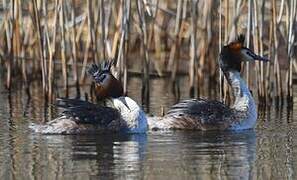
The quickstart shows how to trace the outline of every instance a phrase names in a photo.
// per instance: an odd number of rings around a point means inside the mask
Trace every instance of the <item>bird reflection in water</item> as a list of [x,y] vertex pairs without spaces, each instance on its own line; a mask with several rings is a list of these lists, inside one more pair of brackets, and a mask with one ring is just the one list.
[[219,132],[215,131],[205,132],[190,131],[156,132],[150,132],[147,134],[123,135],[125,134],[104,134],[93,136],[38,136],[42,139],[47,150],[41,149],[39,153],[48,152],[42,158],[35,162],[38,168],[39,161],[51,162],[50,167],[47,176],[54,174],[71,178],[79,177],[91,178],[133,178],[137,179],[142,178],[148,179],[177,178],[211,178],[215,177],[228,178],[248,178],[252,176],[254,163],[256,154],[256,133],[252,130],[238,133],[234,132]]

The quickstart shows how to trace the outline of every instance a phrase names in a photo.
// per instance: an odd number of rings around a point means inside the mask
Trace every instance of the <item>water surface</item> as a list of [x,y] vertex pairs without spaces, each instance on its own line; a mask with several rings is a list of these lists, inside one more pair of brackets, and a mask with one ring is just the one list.
[[[131,135],[115,134],[87,135],[82,136],[66,135],[68,136],[56,135],[52,136],[32,134],[28,128],[31,123],[41,123],[56,117],[60,110],[46,104],[43,100],[40,84],[33,84],[31,90],[32,97],[28,98],[21,85],[16,85],[15,90],[9,93],[0,85],[0,179],[296,179],[297,145],[297,131],[296,114],[285,106],[277,108],[273,106],[264,111],[260,111],[256,129],[242,132],[210,132],[188,131],[152,132],[145,134]],[[162,107],[166,110],[178,100],[172,92],[172,85],[167,79],[152,79],[151,83],[150,96],[150,104],[143,107],[153,114],[160,115]],[[141,81],[137,78],[130,78],[128,94],[141,105]],[[180,83],[180,99],[188,98],[187,82],[183,79]]]

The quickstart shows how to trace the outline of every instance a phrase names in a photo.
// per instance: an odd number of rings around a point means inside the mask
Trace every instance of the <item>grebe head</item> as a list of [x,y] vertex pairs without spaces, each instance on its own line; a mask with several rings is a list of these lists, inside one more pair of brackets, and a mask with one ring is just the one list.
[[251,50],[245,47],[244,46],[244,42],[245,38],[244,35],[240,35],[237,40],[234,41],[230,43],[223,47],[221,52],[220,54],[220,58],[219,62],[221,69],[225,72],[234,70],[240,72],[241,70],[241,62],[248,61],[253,61],[257,60],[262,61],[268,61],[268,59],[264,57],[257,55]]
[[111,72],[111,67],[114,61],[110,60],[111,61],[106,60],[101,63],[100,67],[99,68],[96,64],[92,64],[92,66],[88,69],[88,73],[92,76],[95,82],[95,92],[97,96],[100,100],[110,97],[116,98],[122,96],[123,94],[123,88],[121,82],[115,78],[113,74]]
[[113,105],[120,113],[123,119],[127,124],[127,129],[124,131],[131,133],[141,133],[146,132],[147,128],[147,119],[145,114],[141,108],[135,101],[128,97],[118,97],[120,98],[116,98],[110,99],[113,101]]
[[98,98],[99,95],[100,100],[104,100],[104,99],[113,101],[111,106],[116,109],[120,112],[121,116],[125,123],[127,128],[122,130],[131,133],[139,133],[146,132],[147,128],[147,120],[145,114],[135,101],[128,97],[123,96],[123,90],[121,82],[114,77],[110,70],[113,63],[113,60],[109,61],[104,61],[99,68],[96,64],[91,65],[93,66],[89,70],[89,74],[92,75],[95,82],[95,92]]
[[99,68],[96,64],[92,64],[90,68],[88,69],[88,73],[92,76],[96,83],[100,84],[104,84],[110,76],[113,76],[111,72],[111,68],[113,61],[114,60],[108,61],[107,60],[102,62],[100,67]]

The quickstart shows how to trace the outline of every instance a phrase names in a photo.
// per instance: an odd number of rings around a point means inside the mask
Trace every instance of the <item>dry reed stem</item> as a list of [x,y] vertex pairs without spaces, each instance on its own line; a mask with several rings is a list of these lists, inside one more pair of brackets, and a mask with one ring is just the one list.
[[174,35],[174,42],[171,48],[170,54],[169,57],[169,62],[168,69],[166,70],[171,70],[171,79],[173,80],[175,79],[176,71],[176,67],[178,62],[175,61],[177,61],[179,57],[178,56],[179,51],[177,52],[176,53],[176,49],[179,48],[180,40],[180,35],[179,37],[181,27],[182,11],[182,0],[178,0],[176,12],[175,28]]
[[[6,38],[7,50],[9,54],[8,59],[6,65],[7,65],[6,86],[9,90],[11,87],[11,73],[12,75],[11,69],[13,57],[13,39],[12,35],[13,27],[11,27],[11,16],[13,19],[13,9],[14,3],[12,2],[11,4],[10,11],[5,13],[5,18],[4,22]],[[6,2],[7,1],[3,0],[3,5],[5,9],[7,7]]]
[[[224,0],[224,9],[225,7],[224,12],[225,12],[224,15],[224,44],[227,44],[228,42],[229,26],[229,18],[230,20],[229,11],[229,0]],[[223,102],[226,102],[228,93],[228,87],[227,82],[225,78],[225,76],[223,76],[223,91],[222,95],[223,99]]]
[[197,46],[197,40],[196,36],[197,30],[197,6],[198,2],[197,0],[193,0],[191,5],[191,31],[192,31],[191,35],[191,39],[190,60],[189,67],[190,85],[190,96],[193,97],[195,93],[194,90],[194,84],[196,75],[195,71],[195,67],[197,62],[197,50],[196,52]]
[[[219,52],[217,53],[220,53],[223,45],[222,40],[223,36],[222,25],[222,14],[223,16],[222,0],[220,0],[219,3]],[[222,70],[219,67],[219,97],[220,101],[223,101],[223,87],[224,81],[223,83],[224,78]]]
[[59,19],[61,34],[61,52],[62,68],[62,72],[64,80],[64,89],[66,92],[66,96],[68,96],[68,82],[67,67],[66,62],[67,64],[66,55],[66,46],[65,29],[65,4],[63,2],[65,1],[60,1],[60,5],[61,7],[59,13]]
[[281,98],[283,94],[282,90],[281,77],[279,64],[278,53],[278,48],[279,46],[277,34],[277,30],[276,13],[276,0],[273,0],[272,3],[272,15],[273,31],[274,49],[274,73],[276,88],[276,95],[277,99]]
[[124,51],[123,56],[123,80],[124,94],[127,94],[127,81],[128,75],[127,60],[129,48],[129,37],[130,25],[131,9],[131,2],[130,0],[126,0],[125,3],[125,13],[126,11],[125,19],[125,23],[124,25],[125,29],[124,29],[125,31],[121,33],[125,33]]
[[155,68],[159,76],[161,77],[163,76],[163,72],[164,66],[165,58],[161,58],[163,57],[161,56],[165,54],[164,50],[164,46],[162,46],[162,42],[161,35],[162,31],[160,27],[156,24],[158,23],[163,24],[164,22],[164,16],[161,11],[159,11],[160,2],[161,1],[157,0],[155,7],[155,10],[154,17],[151,29],[152,38],[154,39],[155,53],[155,60],[154,62]]
[[[247,26],[246,39],[247,47],[250,48],[250,35],[251,31],[252,17],[252,0],[248,0],[248,19]],[[248,86],[250,83],[250,74],[249,76],[250,70],[250,63],[248,62],[246,62],[246,79]]]
[[292,79],[293,74],[293,62],[292,64],[293,58],[293,46],[295,38],[295,37],[293,34],[293,29],[294,19],[297,19],[297,1],[295,0],[291,0],[293,1],[290,1],[289,11],[288,34],[288,52],[287,50],[289,64],[289,68],[287,72],[287,98],[290,103],[292,102],[293,98],[293,82],[292,84],[293,78]]
[[40,18],[41,16],[38,9],[37,2],[36,0],[32,0],[33,11],[33,15],[35,26],[37,32],[39,55],[41,68],[42,74],[42,83],[43,91],[46,95],[47,91],[47,86],[45,82],[47,74],[46,75],[45,64],[45,56],[44,58],[45,51],[44,47],[45,48],[44,44],[42,28],[40,22]]
[[105,48],[106,44],[105,27],[105,13],[104,4],[104,0],[100,0],[99,3],[99,8],[100,6],[99,10],[100,9],[98,13],[99,13],[100,25],[100,30],[101,34],[100,38],[101,42],[100,43],[102,47],[100,52],[101,52],[100,54],[102,55],[102,59],[106,59],[106,52]]
[[122,12],[123,10],[121,5],[119,8],[119,11],[117,17],[115,26],[116,30],[113,41],[112,47],[112,51],[111,55],[112,54],[111,58],[115,58],[117,49],[118,47],[117,45],[119,40],[120,34],[120,25],[122,18]]
[[[21,46],[20,52],[20,56],[23,57],[25,56],[25,49],[28,43],[28,31],[25,31],[23,32],[24,36],[24,40],[20,42],[22,42],[21,44],[19,41],[19,43]],[[26,66],[26,62],[23,60],[22,62],[21,60],[22,74],[23,80],[26,87],[28,87],[28,82]],[[23,12],[22,11],[22,1],[20,0],[18,0],[18,9],[19,15],[18,19],[19,21],[18,23],[21,27],[23,18],[22,16]],[[20,27],[19,29],[18,27],[19,31],[21,31]]]
[[136,3],[139,20],[141,29],[141,32],[142,50],[144,58],[143,72],[143,96],[146,102],[147,103],[148,103],[149,97],[149,68],[150,62],[148,54],[148,51],[147,46],[148,48],[147,41],[148,40],[147,35],[146,22],[144,17],[143,6],[141,0],[138,0]]
[[[188,1],[180,0],[176,2],[155,0],[151,2],[146,0],[131,1],[106,1],[102,0],[94,2],[89,0],[81,7],[75,5],[76,0],[68,1],[42,1],[32,0],[27,3],[20,0],[13,0],[7,1],[3,0],[4,17],[0,27],[0,31],[5,35],[2,39],[0,52],[1,57],[5,58],[6,72],[6,86],[11,87],[12,69],[19,67],[25,85],[32,76],[41,75],[44,92],[48,92],[49,100],[53,97],[54,74],[59,71],[53,67],[60,59],[62,66],[62,72],[65,89],[68,85],[68,76],[71,74],[79,92],[79,84],[83,82],[89,58],[97,63],[104,58],[116,58],[119,72],[118,76],[122,79],[125,89],[127,88],[128,69],[127,65],[130,54],[141,52],[143,67],[143,78],[144,86],[148,87],[149,77],[149,52],[154,58],[154,65],[159,75],[163,74],[162,70],[165,63],[166,55],[169,51],[169,69],[171,73],[171,77],[174,81],[179,68],[178,63],[181,59],[189,59],[189,67],[190,89],[196,88],[198,93],[209,77],[213,76],[213,61],[209,61],[213,52],[221,49],[222,45],[234,39],[238,32],[246,32],[247,38],[247,47],[254,47],[255,52],[265,56],[268,48],[268,55],[272,62],[265,65],[261,62],[255,64],[257,87],[259,98],[268,101],[274,96],[281,98],[284,94],[292,98],[293,86],[293,70],[297,72],[297,65],[295,61],[294,43],[296,42],[294,35],[294,26],[296,19],[296,0],[288,1],[263,1],[250,0],[246,1],[224,0],[217,2]],[[286,82],[281,81],[283,70],[279,67],[284,55],[279,51],[280,43],[286,41],[287,47],[288,67],[285,71],[286,77]],[[226,99],[228,94],[226,81],[224,81],[224,89],[220,84],[220,97]],[[251,78],[252,70],[247,64],[246,73],[247,81],[252,88]],[[242,28],[242,18],[247,15],[246,25],[247,29]],[[218,43],[211,41],[217,32],[219,37]],[[269,22],[269,34],[267,39],[265,26]],[[141,48],[135,49],[135,42],[141,43]],[[82,72],[78,74],[78,66],[82,63]],[[265,11],[268,7],[272,9],[270,14]],[[219,83],[223,83],[221,71]],[[133,15],[137,10],[138,20]],[[219,16],[213,16],[218,10]],[[176,12],[171,11],[176,7]],[[32,23],[34,28],[29,28]],[[247,7],[246,13],[243,7]]]
[[91,42],[90,44],[91,39],[90,38],[92,37],[88,36],[87,39],[86,46],[84,54],[83,66],[81,71],[80,82],[82,84],[85,78],[85,74],[87,66],[88,56],[90,46]]
[[49,43],[49,58],[48,73],[49,71],[48,80],[48,100],[51,102],[53,98],[53,92],[54,74],[54,67],[53,58],[55,54],[56,48],[56,44],[57,24],[57,20],[60,6],[59,5],[58,0],[55,0],[55,8],[54,13],[53,28],[52,27],[53,34],[52,41],[53,42]]
[[[257,1],[253,0],[253,13],[254,21],[253,19],[252,24],[253,42],[254,52],[258,54],[260,54],[259,39],[259,34],[258,17],[258,5]],[[261,74],[260,68],[260,64],[257,60],[257,62],[255,62],[255,66],[254,66],[256,74],[256,80],[258,96],[259,98],[263,98],[262,85],[260,76]]]
[[80,91],[78,75],[77,62],[77,53],[76,40],[76,25],[75,20],[76,16],[75,5],[75,0],[72,0],[72,4],[71,15],[72,23],[73,23],[71,36],[72,46],[72,56],[71,56],[73,64],[73,78],[75,82],[76,86],[77,93],[77,97],[80,97]]
[[97,40],[96,31],[94,25],[95,24],[94,19],[94,14],[92,10],[92,2],[94,1],[88,0],[87,1],[87,11],[88,27],[90,39],[90,43],[91,43],[90,47],[92,51],[93,59],[94,57],[93,62],[95,62],[97,64],[99,63],[98,54],[97,55],[98,50],[96,40]]
[[[259,34],[259,43],[258,41],[260,48],[259,46],[260,55],[263,56],[264,54],[263,34],[264,12],[264,2],[263,0],[260,6],[260,11],[258,21],[259,19],[259,30],[258,28]],[[264,79],[264,62],[260,62],[260,79],[262,95],[262,101],[265,105],[266,103],[266,96],[267,92],[265,86],[266,88],[266,83],[267,83]],[[266,64],[265,67],[267,67]]]

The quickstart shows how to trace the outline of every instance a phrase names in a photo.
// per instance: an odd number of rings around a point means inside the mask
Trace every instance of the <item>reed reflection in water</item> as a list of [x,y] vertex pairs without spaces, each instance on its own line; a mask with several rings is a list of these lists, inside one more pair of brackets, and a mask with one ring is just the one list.
[[[38,84],[32,84],[31,93],[35,95],[30,98],[26,96],[25,90],[19,89],[9,93],[0,87],[0,116],[0,179],[218,179],[296,179],[296,145],[297,133],[296,115],[289,109],[271,106],[272,109],[260,110],[257,127],[254,131],[234,132],[206,132],[192,131],[152,132],[140,135],[104,134],[93,136],[46,136],[33,134],[28,130],[29,123],[47,121],[55,117],[60,110],[44,102],[42,95],[42,89],[38,88]],[[177,100],[170,88],[170,83],[165,79],[152,79],[150,104],[146,105],[152,114],[159,114],[162,106],[166,109]],[[129,95],[139,103],[141,102],[141,94],[138,89],[141,79],[133,78],[128,80]],[[186,100],[188,92],[182,84],[188,82],[181,78],[180,83],[180,98]],[[69,94],[75,94],[75,90]]]

